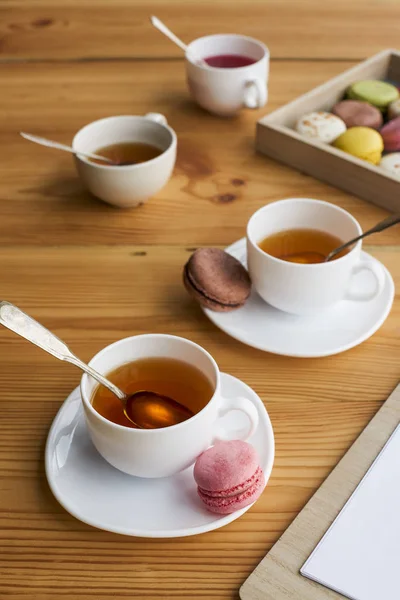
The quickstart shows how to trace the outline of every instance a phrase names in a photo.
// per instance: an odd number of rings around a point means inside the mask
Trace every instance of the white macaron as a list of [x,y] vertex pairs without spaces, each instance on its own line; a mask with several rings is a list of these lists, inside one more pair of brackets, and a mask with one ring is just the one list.
[[347,130],[346,126],[343,120],[337,116],[331,113],[321,111],[319,112],[312,112],[304,115],[297,121],[296,128],[297,132],[305,136],[306,137],[330,144],[343,133]]
[[400,152],[394,152],[383,156],[379,164],[386,171],[400,178]]

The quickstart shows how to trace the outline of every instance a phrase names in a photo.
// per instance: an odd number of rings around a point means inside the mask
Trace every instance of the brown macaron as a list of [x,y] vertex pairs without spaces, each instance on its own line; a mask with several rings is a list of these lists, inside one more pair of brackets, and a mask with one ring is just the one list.
[[246,270],[238,260],[222,250],[215,248],[200,248],[195,251],[184,267],[183,278],[186,289],[192,297],[204,307],[217,312],[225,312],[237,309],[244,305],[250,294],[251,288],[251,280]]
[[349,99],[338,102],[332,109],[332,113],[341,118],[345,123],[348,128],[358,126],[369,127],[375,129],[379,129],[383,123],[383,118],[380,110],[367,102]]

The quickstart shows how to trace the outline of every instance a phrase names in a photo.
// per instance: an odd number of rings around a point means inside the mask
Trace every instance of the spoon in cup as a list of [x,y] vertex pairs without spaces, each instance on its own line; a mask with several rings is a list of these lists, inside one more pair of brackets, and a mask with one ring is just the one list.
[[[186,53],[189,52],[188,46],[169,29],[161,20],[154,16],[151,16],[150,19],[152,25],[167,37],[174,43],[179,47]],[[206,62],[200,57],[194,57],[192,54],[192,60],[198,64],[202,66],[208,66]]]
[[334,258],[335,256],[348,247],[354,244],[360,240],[374,233],[380,232],[400,222],[400,214],[394,214],[386,218],[365,232],[345,243],[333,250],[325,257],[324,262],[328,262]]
[[386,218],[370,229],[336,248],[326,255],[325,255],[320,252],[306,251],[299,253],[293,253],[282,256],[280,258],[291,262],[308,264],[311,263],[325,263],[330,261],[348,247],[351,246],[360,240],[374,233],[380,232],[400,222],[400,214],[395,214]]
[[127,394],[114,384],[74,355],[63,341],[17,307],[5,301],[0,301],[0,324],[26,339],[60,360],[66,361],[80,368],[113,393],[122,403],[125,416],[137,427],[143,429],[152,429],[177,424],[193,416],[193,412],[183,405],[165,395],[145,390],[138,391],[133,394]]
[[124,163],[115,161],[109,158],[93,153],[84,152],[78,151],[69,146],[44,138],[23,132],[20,132],[20,134],[23,138],[41,145],[72,153],[71,154],[84,156],[85,158],[99,160],[113,166],[124,166]]

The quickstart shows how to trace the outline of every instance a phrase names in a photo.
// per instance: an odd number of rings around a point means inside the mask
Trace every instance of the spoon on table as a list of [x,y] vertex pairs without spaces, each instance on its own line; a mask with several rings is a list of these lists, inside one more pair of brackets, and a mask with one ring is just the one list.
[[193,61],[202,66],[208,66],[206,62],[202,58],[193,56],[192,52],[185,43],[172,32],[161,20],[154,16],[150,16],[150,20],[154,27],[156,28],[173,42],[186,52],[190,53]]
[[20,134],[23,138],[41,145],[69,152],[75,155],[81,155],[85,157],[102,161],[113,166],[123,166],[125,163],[118,162],[103,156],[93,153],[84,152],[75,150],[71,147],[48,139],[30,134],[24,132],[20,132]]
[[132,394],[127,394],[91,367],[83,362],[72,353],[63,341],[17,307],[5,301],[0,301],[0,323],[12,331],[59,359],[71,363],[84,371],[112,392],[122,403],[125,415],[136,427],[143,429],[152,429],[177,424],[193,416],[192,411],[169,397],[150,391],[142,390]]
[[338,254],[348,247],[354,244],[360,240],[370,235],[384,230],[400,222],[400,214],[394,214],[396,215],[391,215],[367,231],[336,248],[327,255],[325,255],[319,252],[309,251],[284,255],[279,257],[280,258],[286,260],[291,259],[291,262],[302,263],[306,264],[313,263],[321,263],[328,262],[334,258]]

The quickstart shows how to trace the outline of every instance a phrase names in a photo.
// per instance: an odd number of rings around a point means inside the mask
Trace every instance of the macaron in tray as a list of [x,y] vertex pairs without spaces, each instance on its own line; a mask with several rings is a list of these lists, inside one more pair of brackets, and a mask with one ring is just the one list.
[[390,120],[400,116],[400,99],[398,99],[391,103],[388,107],[387,116],[388,120]]
[[306,137],[317,140],[324,143],[331,143],[344,132],[346,131],[346,126],[342,119],[331,113],[320,111],[305,114],[296,122],[296,129],[298,132]]
[[348,129],[334,141],[333,146],[357,157],[376,165],[380,162],[384,146],[382,136],[374,129],[367,127],[352,127]]
[[397,177],[400,177],[400,152],[393,152],[395,153],[390,153],[384,156],[380,162],[380,166],[387,172]]
[[380,133],[383,139],[384,146],[385,152],[396,152],[400,150],[400,116],[389,121],[381,128]]
[[335,104],[332,109],[332,113],[341,118],[347,128],[359,126],[364,127],[368,127],[374,129],[379,129],[383,124],[383,116],[381,111],[367,102],[349,99],[345,99]]
[[393,102],[399,98],[399,90],[393,85],[384,81],[378,80],[362,80],[353,83],[347,90],[347,97],[350,99],[367,102],[372,105],[383,111]]
[[353,82],[346,90],[343,99],[336,102],[331,108],[331,112],[321,111],[316,111],[305,114],[298,119],[295,126],[296,131],[305,137],[329,144],[342,151],[375,165],[381,165],[383,170],[398,177],[398,157],[392,159],[382,158],[382,153],[395,153],[400,152],[400,93],[398,88],[391,83],[379,80],[362,80]]

